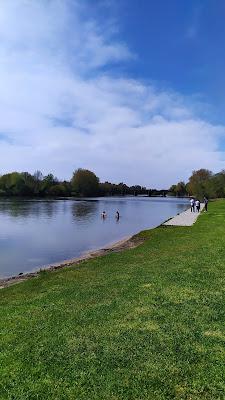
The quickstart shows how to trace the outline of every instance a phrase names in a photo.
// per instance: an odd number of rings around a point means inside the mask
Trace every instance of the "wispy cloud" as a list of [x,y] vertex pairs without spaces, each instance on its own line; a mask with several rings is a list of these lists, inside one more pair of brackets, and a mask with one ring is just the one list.
[[1,3],[0,20],[0,86],[0,130],[9,139],[0,142],[1,173],[11,170],[31,170],[42,169],[45,174],[50,170],[61,178],[70,178],[73,169],[81,166],[94,170],[102,180],[125,181],[129,183],[140,183],[149,186],[166,186],[188,176],[193,169],[204,167],[215,169],[222,169],[222,156],[219,152],[217,142],[225,134],[224,126],[216,126],[200,118],[195,111],[195,104],[180,94],[170,91],[159,91],[153,86],[124,76],[119,78],[110,73],[113,64],[131,61],[133,55],[125,44],[119,40],[115,29],[100,26],[99,21],[90,16],[89,10],[75,1],[49,1],[29,2],[21,0],[9,0]]
[[198,5],[194,7],[190,21],[186,31],[186,38],[191,39],[195,39],[198,35],[200,29],[200,25],[202,10],[202,6]]

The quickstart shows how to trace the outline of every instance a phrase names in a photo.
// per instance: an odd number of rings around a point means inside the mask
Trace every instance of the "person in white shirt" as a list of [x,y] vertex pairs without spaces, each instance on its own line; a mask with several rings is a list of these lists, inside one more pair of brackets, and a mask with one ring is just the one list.
[[192,197],[190,201],[191,208],[191,212],[195,212],[195,201]]
[[196,203],[196,208],[197,212],[200,212],[200,201],[198,200],[196,200],[195,205]]

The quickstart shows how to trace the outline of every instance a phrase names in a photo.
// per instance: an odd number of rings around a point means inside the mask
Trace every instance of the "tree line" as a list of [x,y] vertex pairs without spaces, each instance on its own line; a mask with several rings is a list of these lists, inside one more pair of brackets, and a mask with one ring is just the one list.
[[101,183],[98,177],[90,170],[78,168],[73,174],[71,180],[67,181],[61,181],[52,174],[44,176],[40,171],[36,171],[33,175],[27,172],[14,172],[5,174],[0,177],[0,196],[40,197],[67,197],[74,196],[83,197],[98,196],[129,195],[137,195],[160,196],[170,195],[179,197],[188,196],[195,196],[202,200],[204,196],[211,198],[216,198],[225,197],[225,170],[215,174],[207,169],[200,169],[193,172],[187,183],[181,181],[165,190],[149,189],[140,185],[129,186],[122,182],[118,184],[107,182]]
[[150,193],[146,188],[140,185],[128,186],[124,183],[115,184],[108,182],[101,183],[98,177],[91,171],[79,168],[74,172],[70,181],[61,181],[51,173],[45,176],[39,171],[37,171],[33,174],[26,172],[14,172],[5,174],[0,177],[0,196],[40,197],[61,197],[78,196],[82,197],[99,196],[122,195],[142,195]]
[[172,195],[180,197],[187,196],[193,196],[202,200],[205,196],[209,198],[221,198],[225,197],[225,170],[220,171],[222,172],[214,173],[207,169],[200,169],[193,172],[189,179],[187,183],[182,181],[170,187],[168,193]]

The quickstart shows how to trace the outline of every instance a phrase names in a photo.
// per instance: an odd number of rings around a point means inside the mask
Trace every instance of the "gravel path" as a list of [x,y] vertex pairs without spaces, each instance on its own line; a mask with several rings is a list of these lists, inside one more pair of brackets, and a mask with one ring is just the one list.
[[[164,223],[163,225],[174,226],[190,226],[194,224],[200,214],[200,213],[195,212],[191,212],[191,211],[190,207],[189,209],[177,215]],[[204,203],[201,203],[201,211],[202,211],[204,207]]]

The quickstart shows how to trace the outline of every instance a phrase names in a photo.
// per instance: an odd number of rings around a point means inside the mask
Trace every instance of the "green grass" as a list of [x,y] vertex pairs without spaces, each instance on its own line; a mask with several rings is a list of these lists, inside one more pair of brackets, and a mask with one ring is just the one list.
[[208,213],[203,213],[193,227],[162,227],[141,233],[147,240],[138,248],[87,261],[77,266],[54,272],[42,272],[39,277],[0,291],[0,338],[1,344],[0,367],[1,384],[0,399],[30,400],[35,399],[111,400],[122,399],[191,399],[225,399],[225,201],[210,203]]

